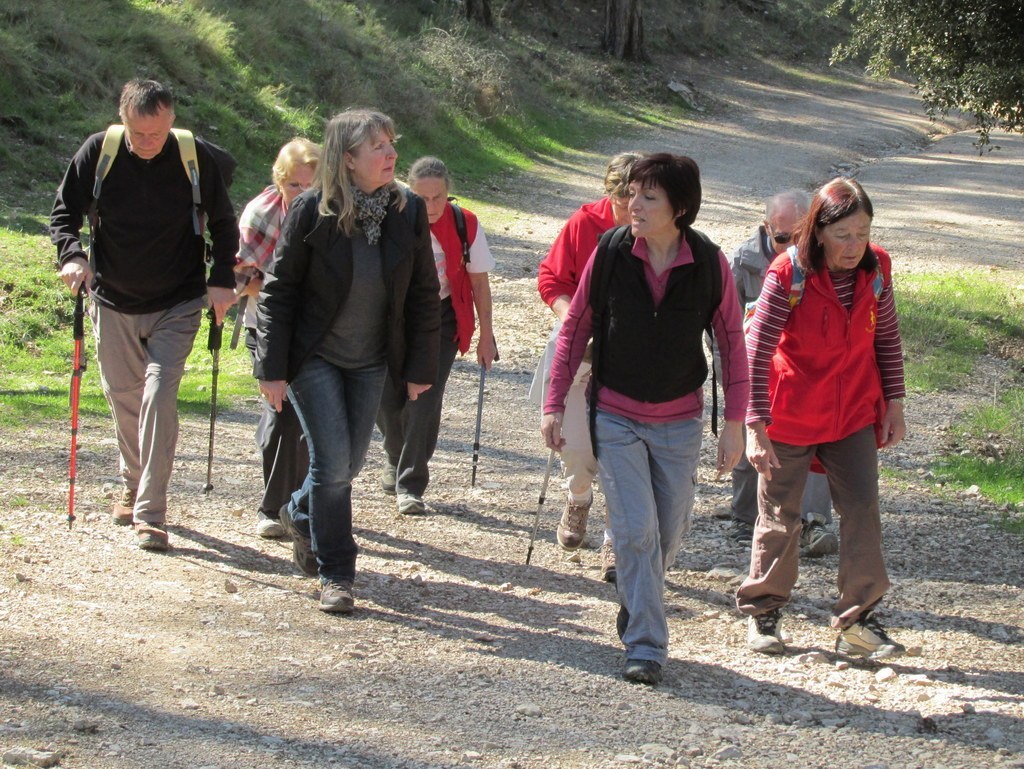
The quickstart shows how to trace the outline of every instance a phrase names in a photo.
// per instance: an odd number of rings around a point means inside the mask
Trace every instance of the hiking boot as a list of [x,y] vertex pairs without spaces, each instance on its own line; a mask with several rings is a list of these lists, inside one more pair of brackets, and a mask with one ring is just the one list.
[[259,510],[257,519],[256,532],[259,537],[266,539],[277,539],[285,536],[285,531],[278,517],[274,517],[267,515],[263,510]]
[[137,495],[137,491],[126,487],[122,489],[120,499],[113,504],[112,513],[112,521],[115,525],[128,526],[133,525],[133,510]]
[[856,656],[871,660],[878,660],[902,656],[906,651],[905,647],[889,638],[885,630],[877,619],[870,612],[865,614],[854,624],[841,630],[836,642],[836,651],[847,656]]
[[404,492],[398,495],[397,505],[399,514],[404,515],[422,515],[427,511],[422,496],[408,492]]
[[800,555],[809,558],[816,558],[836,553],[839,548],[839,541],[837,536],[825,527],[825,518],[819,513],[810,513],[807,520],[803,523],[800,540]]
[[623,677],[625,681],[653,686],[657,685],[662,680],[662,667],[657,661],[642,659],[632,659],[627,660],[623,671]]
[[392,495],[396,495],[397,473],[397,468],[386,462],[381,471],[380,476],[380,485],[382,490],[385,494]]
[[752,524],[737,519],[733,519],[727,528],[726,533],[727,537],[736,544],[744,548],[751,548],[754,532],[754,528]]
[[601,547],[600,552],[601,566],[600,571],[601,579],[606,582],[615,584],[616,580],[616,558],[612,541],[605,541]]
[[312,548],[311,538],[301,534],[296,528],[286,502],[280,510],[279,514],[282,527],[292,541],[292,555],[294,564],[303,575],[313,577],[318,576],[318,567],[317,560]]
[[624,605],[620,605],[616,620],[616,627],[617,633],[621,641],[628,626],[629,620],[629,613],[627,609]]
[[571,551],[580,548],[583,544],[585,539],[587,518],[592,505],[592,501],[583,505],[574,503],[571,499],[567,501],[565,509],[556,530],[557,540],[563,549]]
[[318,608],[322,611],[329,613],[350,614],[354,609],[354,596],[352,582],[346,580],[338,581],[331,580],[323,584]]
[[169,542],[165,524],[161,523],[154,523],[142,522],[136,528],[136,532],[137,544],[140,549],[149,551],[164,552],[169,549]]
[[750,650],[765,654],[782,654],[784,650],[784,645],[781,638],[778,627],[781,617],[780,609],[774,609],[760,615],[748,617],[747,640],[747,645]]

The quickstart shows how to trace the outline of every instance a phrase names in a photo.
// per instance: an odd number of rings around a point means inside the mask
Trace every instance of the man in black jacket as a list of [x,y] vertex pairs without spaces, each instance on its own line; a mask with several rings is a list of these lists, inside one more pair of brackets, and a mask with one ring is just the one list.
[[[166,499],[178,432],[177,395],[183,371],[208,300],[219,324],[234,300],[234,258],[238,244],[237,224],[224,182],[207,145],[196,140],[200,201],[197,206],[176,137],[172,133],[174,110],[172,93],[156,81],[135,79],[123,86],[119,111],[125,131],[102,183],[98,199],[93,197],[97,165],[102,153],[104,131],[90,136],[74,156],[58,190],[50,222],[51,238],[57,247],[60,276],[74,295],[84,287],[92,299],[90,308],[103,389],[114,417],[124,489],[113,511],[114,523],[135,526],[141,549],[167,550]],[[206,248],[202,233],[204,219],[211,238],[212,269],[207,279],[204,259]],[[91,258],[86,254],[79,237],[85,216],[90,220]]]

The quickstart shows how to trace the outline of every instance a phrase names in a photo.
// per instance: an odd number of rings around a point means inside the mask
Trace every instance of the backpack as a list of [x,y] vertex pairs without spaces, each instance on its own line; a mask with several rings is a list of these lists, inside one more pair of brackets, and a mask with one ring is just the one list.
[[[598,339],[608,301],[608,292],[615,258],[622,244],[630,234],[631,226],[625,225],[608,230],[602,234],[598,244],[592,269],[589,301],[592,313],[595,343],[593,357],[595,375],[600,353]],[[722,299],[722,278],[720,261],[717,257],[719,247],[703,234],[688,227],[684,235],[692,250],[696,253],[695,243],[702,243],[706,248],[715,250],[716,258],[708,259],[710,268],[706,273],[710,279],[709,293],[711,298],[709,318],[704,330],[713,342],[714,334],[711,320]],[[718,436],[717,372],[712,364],[712,433]],[[598,387],[592,384],[590,400],[591,439],[594,443],[594,420],[596,416],[596,395]]]
[[[184,171],[192,189],[193,207],[193,226],[195,234],[201,237],[205,224],[201,210],[200,180],[195,139],[191,131],[172,127],[171,131],[176,138]],[[93,191],[93,200],[89,210],[90,227],[97,222],[96,214],[103,181],[108,173],[120,147],[125,131],[124,125],[116,124],[108,127],[106,131],[97,163]],[[227,188],[231,186],[237,162],[227,150],[204,140],[220,172]]]
[[[790,246],[787,251],[792,270],[792,282],[790,287],[788,300],[791,311],[801,303],[806,282],[806,276],[799,264],[797,258],[797,250],[795,246]],[[744,305],[743,332],[747,333],[755,315],[758,300],[754,300]],[[876,266],[872,282],[874,295],[877,303],[884,288],[884,278],[880,269]]]
[[470,262],[470,246],[465,216],[461,208],[455,202],[455,197],[448,197],[454,216],[456,229],[462,245],[463,266],[468,266]]

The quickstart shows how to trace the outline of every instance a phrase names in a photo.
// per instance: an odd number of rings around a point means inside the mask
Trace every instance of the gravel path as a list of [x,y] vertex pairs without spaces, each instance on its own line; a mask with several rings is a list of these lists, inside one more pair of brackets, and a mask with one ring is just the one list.
[[64,495],[66,427],[32,425],[3,435],[0,450],[0,750],[57,751],[62,767],[321,767],[430,769],[457,766],[583,769],[637,765],[709,767],[1024,767],[1024,581],[1021,544],[992,523],[1000,513],[980,497],[957,497],[934,487],[928,474],[946,424],[1008,374],[999,360],[988,361],[969,391],[908,399],[911,438],[883,461],[908,473],[885,475],[883,497],[887,556],[894,587],[886,602],[888,626],[915,653],[887,667],[847,663],[835,657],[827,624],[837,558],[806,562],[786,623],[790,652],[775,659],[749,654],[731,596],[746,563],[710,512],[728,493],[704,462],[694,529],[668,578],[671,646],[665,681],[655,691],[621,682],[613,587],[598,581],[596,549],[568,558],[553,542],[560,495],[552,483],[531,567],[523,564],[546,457],[525,392],[552,319],[534,292],[536,264],[565,218],[582,202],[596,197],[606,155],[633,146],[690,153],[702,166],[706,201],[696,224],[730,250],[749,235],[764,196],[785,186],[813,187],[840,169],[855,169],[876,204],[876,239],[892,251],[896,271],[993,267],[1020,281],[1024,151],[1023,137],[995,137],[1002,149],[978,159],[969,133],[938,136],[905,90],[857,81],[784,80],[762,83],[739,70],[711,76],[690,73],[709,109],[696,121],[658,128],[541,166],[529,176],[500,179],[474,195],[500,265],[493,282],[502,363],[488,379],[484,442],[477,489],[468,488],[478,374],[459,361],[452,376],[426,516],[402,520],[376,485],[381,453],[376,442],[356,490],[360,566],[357,613],[346,619],[317,612],[315,584],[292,570],[289,545],[253,536],[259,467],[252,442],[256,405],[230,410],[219,421],[215,491],[205,497],[206,420],[185,418],[172,494],[170,555],[138,552],[131,534],[108,523],[116,460],[110,420],[89,420],[80,436],[79,522],[70,533],[61,525]]

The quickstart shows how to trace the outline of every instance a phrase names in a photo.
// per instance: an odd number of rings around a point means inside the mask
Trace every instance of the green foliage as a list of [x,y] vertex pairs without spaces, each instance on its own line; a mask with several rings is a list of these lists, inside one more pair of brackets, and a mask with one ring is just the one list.
[[868,70],[876,75],[887,76],[896,65],[904,64],[917,81],[917,86],[932,116],[958,110],[973,114],[980,136],[980,145],[988,143],[989,132],[995,128],[1024,132],[1024,3],[999,0],[921,0],[914,2],[899,0],[837,0],[830,11],[838,15],[848,4],[854,20],[853,34],[849,41],[836,47],[833,59],[840,60],[863,54],[869,55]]
[[896,275],[896,296],[905,351],[907,383],[911,389],[921,391],[952,389],[962,386],[973,372],[975,359],[982,354],[1003,352],[1018,356],[1024,342],[1024,308],[1016,291],[981,271],[950,275]]

